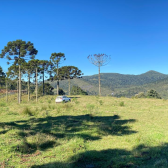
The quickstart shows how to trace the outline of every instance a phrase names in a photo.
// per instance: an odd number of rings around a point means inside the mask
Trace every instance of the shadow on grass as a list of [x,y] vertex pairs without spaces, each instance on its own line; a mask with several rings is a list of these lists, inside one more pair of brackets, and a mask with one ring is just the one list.
[[4,134],[8,132],[7,130],[3,130],[5,131],[0,131],[0,134]]
[[69,96],[71,97],[67,96],[72,99],[74,98],[75,99],[81,98],[82,97],[77,97],[73,96],[75,97]]
[[61,163],[62,162],[55,162],[39,165],[34,165],[30,168],[49,168],[54,167],[65,168],[145,168],[143,167],[150,168],[167,168],[168,166],[168,159],[167,161],[168,155],[168,144],[165,144],[161,146],[152,147],[148,147],[142,144],[138,146],[134,149],[132,151],[128,151],[123,149],[111,149],[98,151],[92,150],[94,151],[87,151],[83,153],[78,154],[72,157],[65,162]]
[[[94,141],[102,138],[102,136],[112,135],[119,136],[128,135],[136,132],[130,129],[131,128],[125,124],[136,121],[134,119],[124,120],[120,119],[119,115],[109,116],[94,116],[87,114],[86,115],[72,116],[68,115],[64,116],[51,117],[41,118],[32,118],[28,120],[24,120],[12,122],[7,122],[1,123],[0,128],[2,124],[4,128],[8,128],[8,130],[13,129],[17,129],[18,137],[22,139],[20,146],[16,145],[13,150],[23,153],[34,153],[37,149],[44,150],[60,144],[57,141],[57,140],[65,138],[69,140],[75,137],[82,138],[85,142],[85,140],[89,140]],[[27,137],[33,137],[34,141],[28,143],[26,140]],[[45,137],[51,137],[48,139]]]

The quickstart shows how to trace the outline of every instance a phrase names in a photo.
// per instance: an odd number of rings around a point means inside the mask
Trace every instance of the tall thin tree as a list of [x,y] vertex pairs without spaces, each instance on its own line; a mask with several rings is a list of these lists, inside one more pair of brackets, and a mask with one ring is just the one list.
[[45,72],[47,72],[49,65],[50,67],[50,62],[46,60],[39,60],[39,66],[41,69],[42,76],[43,90],[43,97],[44,95],[44,82]]
[[16,79],[17,83],[17,98],[19,104],[19,79],[18,81],[19,73],[19,69],[18,65],[14,65],[14,64],[8,68],[7,76],[12,79]]
[[6,102],[8,102],[8,78],[6,76]]
[[[20,40],[15,40],[17,41],[11,41],[7,43],[7,46],[5,46],[0,55],[0,58],[4,58],[4,57],[8,59],[9,61],[14,60],[15,64],[17,63],[19,66],[19,105],[21,101],[21,68],[22,60],[25,59],[33,59],[38,52],[34,47],[33,42],[32,44],[29,40],[28,42]],[[8,64],[10,63],[8,62],[7,62]]]
[[90,55],[87,57],[91,63],[98,67],[99,77],[99,96],[101,96],[101,89],[100,74],[100,67],[103,66],[107,65],[109,62],[111,58],[111,56],[104,54],[93,54],[95,55]]
[[33,59],[29,61],[30,68],[33,72],[35,74],[34,78],[35,76],[35,82],[36,88],[35,86],[36,99],[36,103],[38,100],[38,72],[42,71],[41,70],[39,66],[39,60],[37,59]]
[[32,67],[31,63],[31,59],[29,62],[25,62],[23,66],[24,69],[27,74],[28,79],[27,86],[28,102],[29,100],[30,102],[30,80],[31,76],[34,72],[34,67]]
[[66,60],[65,55],[65,54],[60,52],[58,53],[52,53],[50,59],[53,64],[55,67],[55,78],[57,81],[57,95],[59,95],[59,79],[60,81],[59,76],[59,65],[60,65],[62,61]]

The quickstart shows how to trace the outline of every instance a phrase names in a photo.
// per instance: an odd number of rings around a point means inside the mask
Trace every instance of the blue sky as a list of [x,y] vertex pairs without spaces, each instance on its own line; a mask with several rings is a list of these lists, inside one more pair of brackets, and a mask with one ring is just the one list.
[[[154,70],[163,73],[168,74],[168,0],[31,0],[27,1],[21,0],[7,0],[5,1],[0,1],[0,19],[1,23],[0,30],[0,52],[9,41],[14,41],[18,39],[32,42],[38,51],[36,58],[47,60],[53,52],[61,52],[65,53],[66,61],[60,65],[73,65],[78,67],[86,75],[98,74],[98,68],[90,63],[87,58],[88,55],[93,54],[104,53],[111,56],[111,60],[109,64],[101,68],[101,72],[128,74],[139,74],[144,73],[150,70]],[[0,59],[0,65],[6,72],[7,70],[6,59]]]

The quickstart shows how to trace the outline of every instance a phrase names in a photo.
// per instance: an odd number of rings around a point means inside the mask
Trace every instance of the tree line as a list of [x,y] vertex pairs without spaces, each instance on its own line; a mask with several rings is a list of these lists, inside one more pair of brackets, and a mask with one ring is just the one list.
[[83,75],[82,71],[77,68],[79,67],[71,66],[60,66],[62,62],[66,60],[65,54],[60,52],[56,53],[57,52],[51,53],[50,60],[43,60],[35,59],[36,54],[37,56],[38,51],[30,41],[26,42],[27,41],[17,40],[16,41],[12,41],[8,42],[6,46],[5,45],[0,54],[0,58],[3,58],[7,60],[7,64],[11,64],[12,65],[8,68],[8,72],[5,74],[0,66],[0,84],[1,88],[6,82],[6,91],[8,88],[8,83],[15,81],[17,86],[18,94],[18,102],[20,105],[21,101],[21,91],[22,85],[24,82],[23,78],[27,78],[26,82],[25,83],[27,84],[28,102],[30,99],[30,87],[31,79],[32,77],[35,84],[36,102],[38,99],[38,83],[39,77],[41,81],[42,79],[42,95],[44,95],[45,87],[49,87],[50,86],[44,84],[46,77],[48,81],[51,81],[56,80],[57,82],[57,95],[59,95],[59,81],[62,80],[68,79],[69,83],[69,96],[71,92],[70,89],[70,80],[74,78],[79,78]]

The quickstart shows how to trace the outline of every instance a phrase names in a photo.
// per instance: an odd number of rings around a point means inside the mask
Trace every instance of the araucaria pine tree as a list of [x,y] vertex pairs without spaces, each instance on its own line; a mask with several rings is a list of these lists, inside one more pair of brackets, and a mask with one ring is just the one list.
[[[19,105],[21,101],[21,66],[24,61],[22,60],[29,59],[33,59],[38,52],[34,47],[33,43],[20,40],[15,40],[17,41],[11,41],[7,43],[7,46],[5,46],[0,55],[0,58],[4,58],[4,57],[8,59],[9,61],[13,60],[15,65],[18,65],[19,67]],[[8,62],[7,62],[8,64],[10,63]]]
[[70,94],[70,80],[74,78],[80,78],[81,76],[82,75],[83,75],[82,71],[77,68],[78,67],[72,66],[63,66],[65,67],[61,67],[59,70],[59,72],[60,78],[67,79],[68,79],[69,83],[69,96]]
[[55,72],[55,78],[57,81],[57,95],[59,95],[59,79],[60,81],[59,76],[59,67],[60,69],[59,65],[60,65],[62,61],[66,60],[65,55],[66,54],[59,52],[61,53],[52,53],[50,57],[51,62],[54,66],[54,68],[53,72]]
[[103,54],[93,54],[95,55],[90,55],[87,57],[91,63],[98,67],[99,75],[99,96],[101,96],[101,91],[100,76],[100,67],[103,66],[107,65],[109,62],[111,57],[109,55]]

